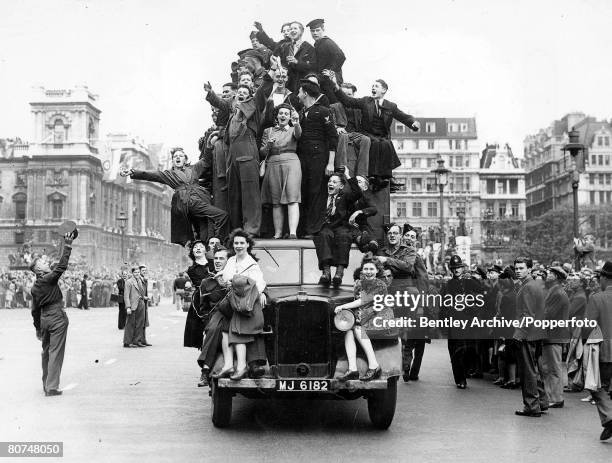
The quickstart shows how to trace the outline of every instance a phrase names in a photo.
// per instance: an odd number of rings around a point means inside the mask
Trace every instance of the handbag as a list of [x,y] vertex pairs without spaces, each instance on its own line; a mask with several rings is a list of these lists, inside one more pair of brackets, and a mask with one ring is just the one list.
[[237,274],[233,276],[231,289],[228,293],[228,300],[234,311],[240,314],[251,316],[254,309],[255,305],[259,303],[259,293],[255,281],[248,277]]
[[260,162],[259,167],[259,175],[260,177],[264,177],[266,168],[267,155],[266,158]]

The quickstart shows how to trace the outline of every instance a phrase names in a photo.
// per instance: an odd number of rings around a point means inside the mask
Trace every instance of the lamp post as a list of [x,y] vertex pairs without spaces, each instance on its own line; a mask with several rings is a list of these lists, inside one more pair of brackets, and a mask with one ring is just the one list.
[[121,231],[121,260],[123,264],[125,261],[125,231],[127,220],[127,215],[122,209],[116,219],[118,223],[119,227]]
[[[573,128],[568,134],[569,142],[561,149],[565,152],[569,151],[572,159],[572,163],[570,168],[570,172],[572,177],[573,203],[573,230],[574,238],[578,238],[579,234],[578,225],[578,190],[580,175],[585,169],[585,146],[579,142],[579,138],[580,132]],[[579,270],[580,260],[577,250],[575,250],[575,259],[574,266],[576,270]]]
[[441,245],[439,257],[439,261],[442,262],[444,261],[444,246],[445,242],[444,223],[443,200],[443,191],[448,182],[448,175],[451,171],[444,166],[444,160],[440,156],[437,161],[438,165],[436,169],[430,171],[436,175],[436,182],[438,186],[440,195],[439,199],[440,207],[440,221]]

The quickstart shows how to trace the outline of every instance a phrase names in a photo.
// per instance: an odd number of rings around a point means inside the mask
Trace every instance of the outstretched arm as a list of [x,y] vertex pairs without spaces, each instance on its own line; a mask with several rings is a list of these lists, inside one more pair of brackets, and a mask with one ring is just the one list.
[[406,114],[396,107],[393,113],[393,118],[402,123],[408,127],[413,131],[418,131],[420,127],[419,122],[411,115]]

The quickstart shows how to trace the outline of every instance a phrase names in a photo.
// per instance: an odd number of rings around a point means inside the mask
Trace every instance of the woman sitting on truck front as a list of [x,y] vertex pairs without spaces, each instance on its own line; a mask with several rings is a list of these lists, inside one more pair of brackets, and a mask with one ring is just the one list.
[[254,305],[251,312],[245,314],[234,311],[229,328],[229,344],[233,346],[236,354],[236,368],[223,369],[216,377],[228,377],[232,380],[241,380],[249,375],[249,367],[247,363],[247,349],[251,371],[251,377],[260,377],[264,371],[263,366],[266,362],[265,347],[261,333],[263,333],[263,308],[266,303],[266,297],[264,293],[266,283],[263,278],[263,274],[252,254],[254,242],[250,235],[242,229],[236,229],[231,234],[228,241],[234,252],[233,256],[229,258],[221,276],[225,285],[230,286],[235,275],[240,275],[249,278],[255,282],[259,295],[259,299]]
[[[375,259],[363,259],[360,277],[355,283],[354,292],[357,299],[352,302],[340,305],[334,309],[337,314],[344,309],[355,309],[355,323],[353,328],[345,332],[345,346],[348,362],[348,371],[337,379],[343,382],[356,379],[368,382],[381,376],[381,369],[377,361],[372,344],[366,333],[367,327],[372,325],[374,317],[378,315],[373,306],[374,295],[386,295],[387,286],[383,280],[377,277],[383,273],[382,263]],[[369,368],[361,378],[357,369],[355,337],[366,354]]]

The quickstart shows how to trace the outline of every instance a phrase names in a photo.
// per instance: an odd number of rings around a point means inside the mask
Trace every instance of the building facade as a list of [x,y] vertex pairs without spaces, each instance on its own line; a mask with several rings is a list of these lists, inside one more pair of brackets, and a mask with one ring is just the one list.
[[479,170],[480,172],[480,155],[475,118],[425,118],[417,118],[421,125],[419,132],[414,132],[395,120],[392,126],[392,139],[402,164],[394,172],[395,179],[403,185],[398,192],[391,194],[391,220],[400,223],[407,222],[422,229],[422,244],[440,242],[440,197],[435,175],[430,171],[438,167],[437,160],[441,157],[445,162],[445,167],[451,170],[448,183],[444,189],[443,204],[444,231],[447,243],[453,244],[454,236],[470,236],[472,260],[478,260],[481,243],[480,219],[481,215]]
[[[73,259],[95,267],[117,268],[121,263],[146,261],[149,266],[164,266],[177,260],[177,247],[168,243],[170,232],[170,205],[171,191],[164,186],[116,177],[120,164],[149,169],[159,167],[152,163],[146,146],[136,139],[123,134],[110,134],[103,143],[99,135],[100,111],[97,106],[97,96],[82,86],[64,90],[37,89],[36,96],[30,104],[34,123],[33,139],[29,144],[19,143],[5,144],[0,161],[0,267],[8,266],[24,244],[29,244],[35,252],[52,252],[60,240],[56,229],[64,220],[73,220],[78,224],[80,235],[74,246]],[[127,222],[122,235],[117,219],[122,210],[127,216]],[[122,236],[125,252],[122,257]]]
[[[568,132],[575,128],[579,134],[579,141],[585,148],[583,172],[579,173],[578,204],[582,211],[591,208],[602,211],[586,221],[580,221],[580,234],[590,233],[596,230],[608,229],[612,219],[609,215],[612,204],[612,124],[606,120],[601,121],[579,112],[567,114],[559,120],[555,120],[546,128],[540,130],[537,134],[526,136],[524,146],[526,177],[526,214],[529,219],[559,208],[571,208],[573,204],[572,182],[573,178],[573,161],[569,153],[563,152],[563,146],[569,142]],[[597,243],[600,247],[610,249],[612,245],[612,233],[607,232],[596,235]]]
[[520,161],[513,154],[511,149],[507,144],[502,147],[496,144],[486,146],[482,153],[480,165],[481,256],[485,262],[493,262],[499,259],[506,261],[515,256],[510,256],[508,248],[512,240],[521,239],[526,215],[525,172]]

